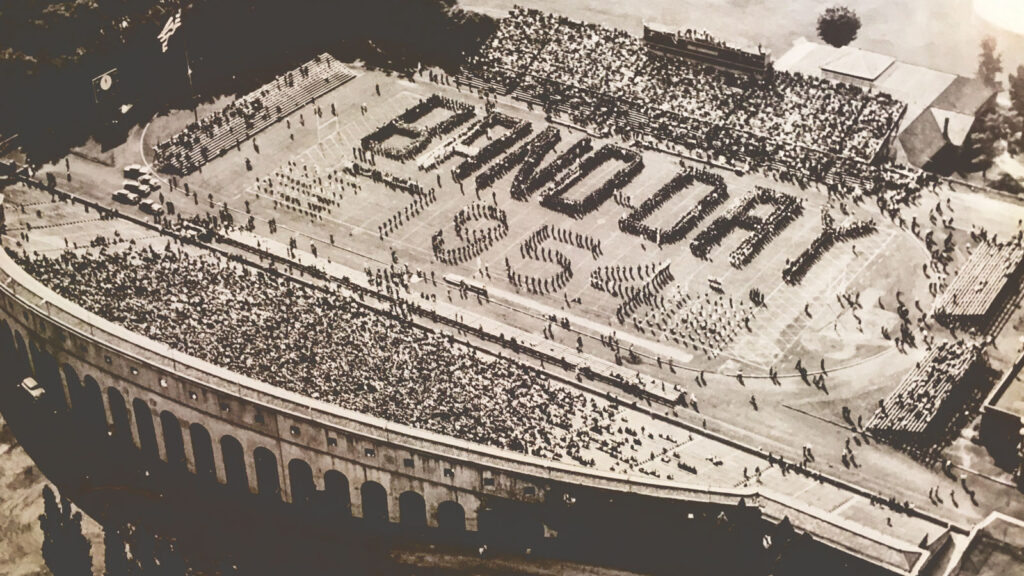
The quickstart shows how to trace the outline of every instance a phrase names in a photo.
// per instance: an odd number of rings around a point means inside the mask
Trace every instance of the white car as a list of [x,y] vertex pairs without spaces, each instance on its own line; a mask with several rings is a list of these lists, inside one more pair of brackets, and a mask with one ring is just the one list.
[[20,386],[31,398],[35,402],[39,401],[45,394],[45,390],[34,378],[28,377],[21,382]]
[[113,193],[112,198],[116,201],[125,204],[134,205],[139,203],[141,197],[126,190],[122,189]]
[[160,216],[164,214],[164,209],[162,205],[155,201],[147,199],[143,201],[139,204],[140,209],[144,212],[156,216]]

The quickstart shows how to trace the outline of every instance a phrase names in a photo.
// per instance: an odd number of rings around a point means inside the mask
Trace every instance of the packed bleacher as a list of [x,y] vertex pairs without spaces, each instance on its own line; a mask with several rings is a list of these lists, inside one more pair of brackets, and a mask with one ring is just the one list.
[[224,260],[218,256],[175,250],[131,247],[79,253],[70,250],[55,257],[31,257],[11,252],[23,268],[51,288],[94,313],[180,351],[281,388],[367,414],[472,441],[555,459],[572,458],[591,466],[593,462],[579,455],[580,444],[602,446],[609,450],[620,450],[626,440],[601,431],[599,424],[610,416],[607,403],[551,381],[543,374],[511,359],[488,358],[441,335],[363,306],[348,296],[304,285]]
[[238,99],[221,109],[190,124],[180,132],[155,146],[155,164],[163,171],[183,175],[189,174],[283,118],[337,87],[355,78],[355,74],[331,56],[325,53],[291,71],[284,73],[255,91]]
[[896,389],[886,398],[880,401],[878,409],[869,421],[867,427],[880,437],[897,443],[925,448],[942,443],[947,423],[953,419],[969,397],[973,387],[968,374],[980,358],[980,346],[962,341],[945,341],[932,348],[928,355],[907,374]]
[[935,304],[935,317],[946,324],[981,326],[997,306],[1000,299],[1012,289],[1019,289],[1021,272],[1024,261],[1024,247],[1019,238],[1013,240],[1000,242],[982,240],[974,249],[969,258]]
[[641,39],[623,31],[546,14],[530,9],[514,8],[478,54],[470,58],[462,76],[491,86],[490,90],[517,98],[601,133],[613,132],[632,137],[672,143],[695,155],[739,166],[797,173],[822,180],[830,170],[859,171],[878,154],[906,107],[889,95],[802,74],[774,71],[761,79],[649,50]]

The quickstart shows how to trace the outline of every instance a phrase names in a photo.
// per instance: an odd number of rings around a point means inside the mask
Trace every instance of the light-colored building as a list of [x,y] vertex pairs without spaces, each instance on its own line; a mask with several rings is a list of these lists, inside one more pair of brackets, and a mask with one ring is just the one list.
[[997,91],[981,81],[900,61],[890,56],[848,46],[838,48],[800,38],[775,64],[776,69],[823,77],[867,89],[886,92],[907,104],[907,109],[901,121],[893,150],[895,161],[935,171],[948,170],[952,167],[978,117],[995,101]]

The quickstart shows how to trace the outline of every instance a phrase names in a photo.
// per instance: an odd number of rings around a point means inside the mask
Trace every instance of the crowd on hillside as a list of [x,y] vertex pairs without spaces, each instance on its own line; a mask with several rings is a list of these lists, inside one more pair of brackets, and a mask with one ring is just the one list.
[[501,21],[497,31],[465,68],[473,76],[500,87],[501,91],[560,114],[599,132],[616,132],[641,139],[646,136],[680,145],[695,153],[750,167],[780,166],[802,174],[815,174],[830,168],[832,156],[870,162],[900,119],[906,106],[887,94],[797,73],[773,71],[764,77],[749,76],[649,50],[642,39],[619,29],[584,23],[530,9],[517,8]]

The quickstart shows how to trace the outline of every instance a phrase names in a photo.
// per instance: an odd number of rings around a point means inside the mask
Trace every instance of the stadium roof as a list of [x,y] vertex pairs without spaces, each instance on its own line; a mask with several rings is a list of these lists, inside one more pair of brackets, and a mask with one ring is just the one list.
[[856,48],[852,48],[840,52],[839,56],[821,66],[823,71],[854,77],[870,81],[874,81],[896,61],[893,57]]

